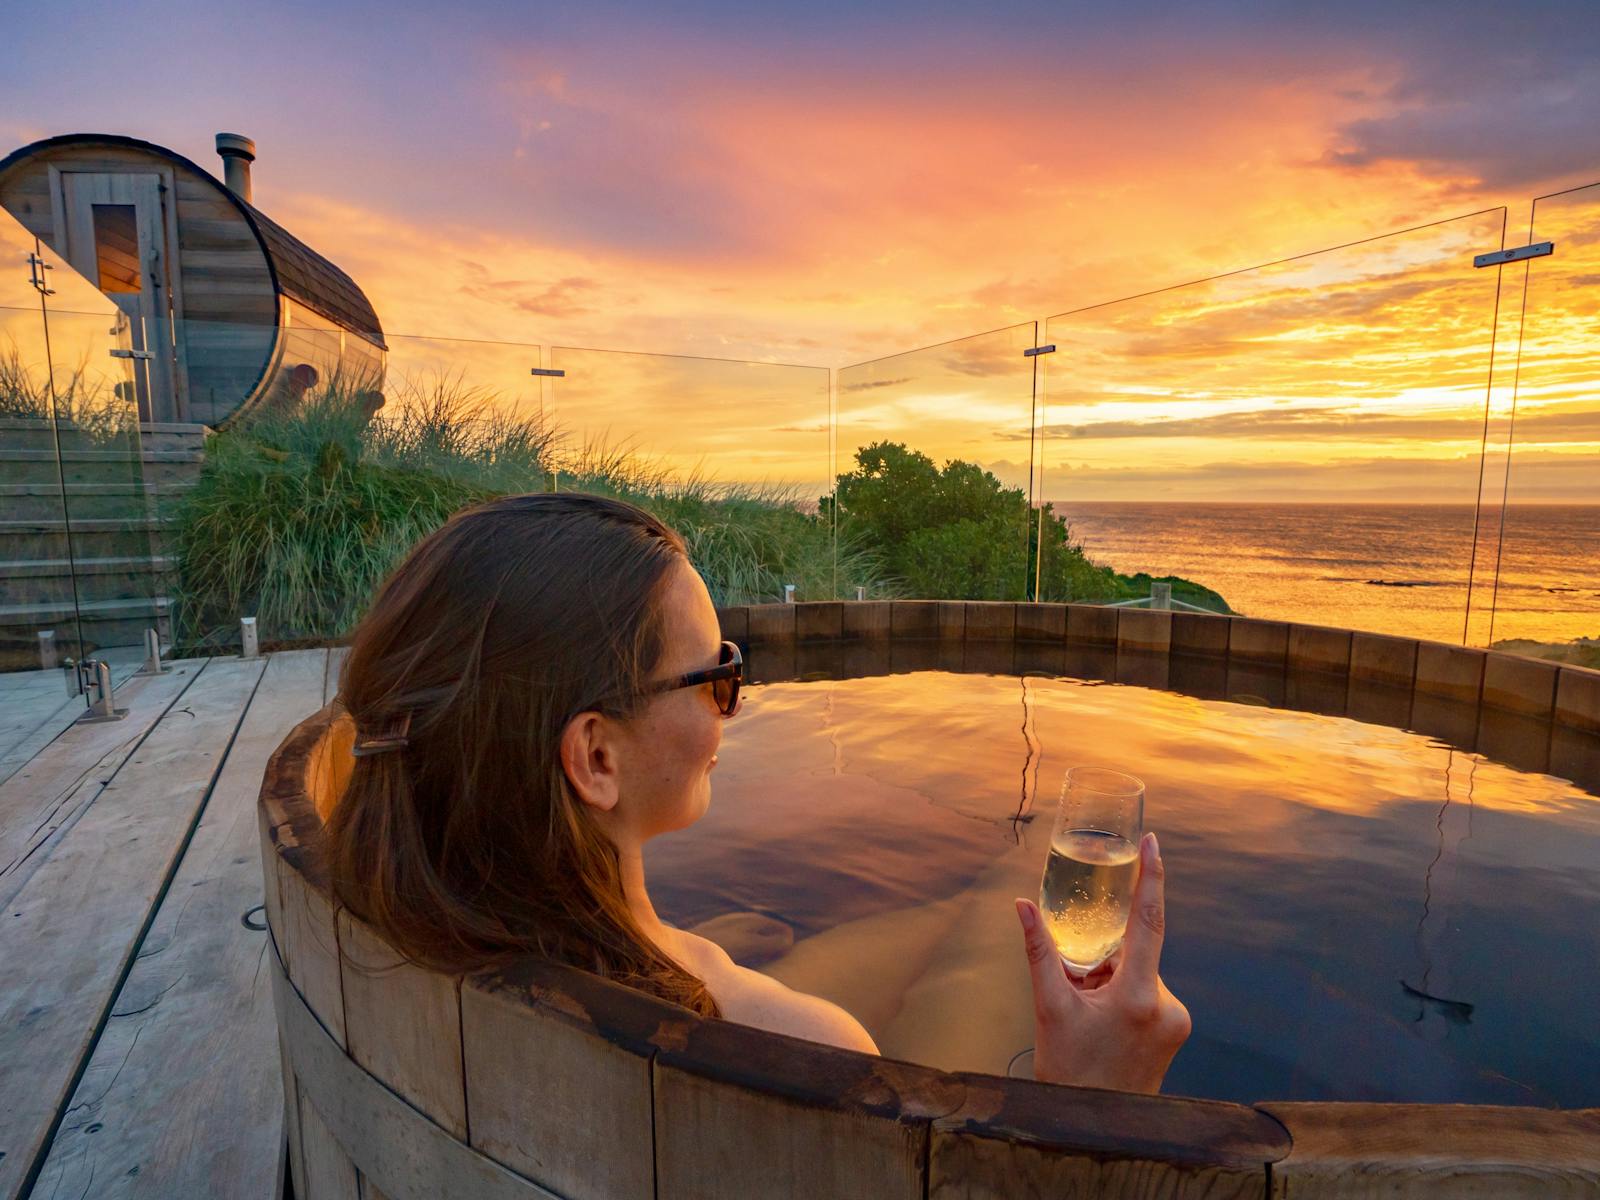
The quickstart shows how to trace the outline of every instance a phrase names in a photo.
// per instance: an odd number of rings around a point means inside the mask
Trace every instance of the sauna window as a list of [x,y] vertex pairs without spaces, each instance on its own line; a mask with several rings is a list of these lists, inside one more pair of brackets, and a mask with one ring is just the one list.
[[98,275],[98,287],[105,293],[137,293],[142,290],[135,206],[122,204],[94,204],[92,208]]

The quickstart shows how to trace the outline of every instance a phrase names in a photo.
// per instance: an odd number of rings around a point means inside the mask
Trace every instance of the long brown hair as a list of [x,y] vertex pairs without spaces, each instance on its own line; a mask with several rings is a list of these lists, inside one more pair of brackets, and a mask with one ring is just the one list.
[[619,853],[569,786],[559,755],[560,734],[574,715],[591,709],[625,719],[642,703],[642,686],[663,655],[662,598],[673,563],[687,560],[682,539],[658,519],[631,504],[591,495],[568,493],[505,497],[462,512],[418,545],[390,577],[356,632],[339,693],[362,739],[405,731],[403,749],[360,758],[326,825],[324,855],[335,890],[347,906],[417,964],[454,973],[536,955],[582,967],[705,1014],[718,1015],[707,987],[658,948],[637,925],[625,903]]

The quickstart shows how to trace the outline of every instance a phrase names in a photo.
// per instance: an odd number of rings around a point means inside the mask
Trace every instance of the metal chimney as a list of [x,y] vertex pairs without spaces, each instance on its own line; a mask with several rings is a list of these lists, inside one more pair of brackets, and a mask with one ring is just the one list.
[[228,189],[247,203],[252,203],[252,195],[250,163],[254,161],[256,148],[253,140],[242,135],[223,132],[215,136],[216,149],[224,162],[224,180]]

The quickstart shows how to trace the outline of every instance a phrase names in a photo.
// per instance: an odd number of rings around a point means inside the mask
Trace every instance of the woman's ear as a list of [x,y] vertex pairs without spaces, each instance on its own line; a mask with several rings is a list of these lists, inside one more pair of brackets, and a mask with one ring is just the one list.
[[609,722],[601,713],[589,711],[580,713],[567,723],[560,740],[560,757],[568,782],[580,800],[598,810],[609,811],[616,806],[620,793],[617,752]]

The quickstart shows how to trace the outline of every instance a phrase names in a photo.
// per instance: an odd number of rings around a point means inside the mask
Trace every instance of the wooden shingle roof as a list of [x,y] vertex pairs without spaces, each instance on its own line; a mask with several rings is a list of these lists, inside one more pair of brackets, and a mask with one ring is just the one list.
[[348,274],[252,206],[239,201],[253,218],[270,262],[274,265],[281,292],[346,329],[356,332],[386,349],[381,325],[375,311],[360,288]]

